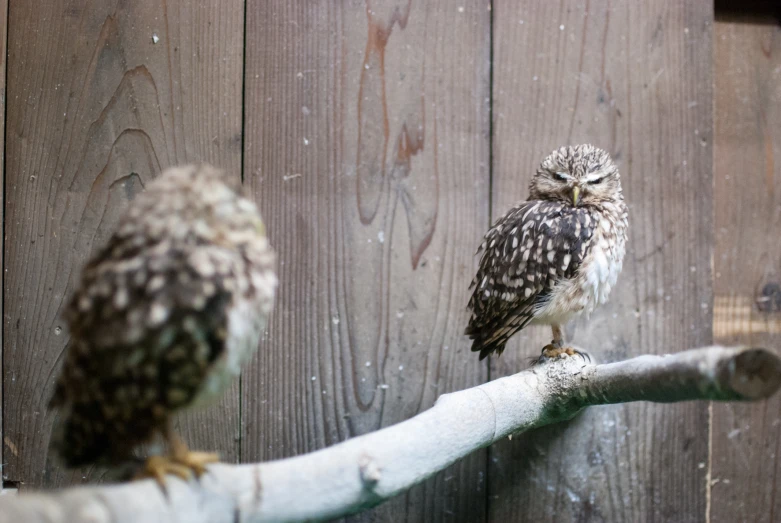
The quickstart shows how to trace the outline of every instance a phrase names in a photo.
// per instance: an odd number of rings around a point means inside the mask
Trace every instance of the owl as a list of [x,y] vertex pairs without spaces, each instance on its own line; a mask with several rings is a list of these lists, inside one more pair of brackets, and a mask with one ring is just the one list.
[[207,165],[192,165],[168,169],[131,202],[109,242],[84,266],[80,283],[64,313],[71,337],[50,405],[58,414],[50,448],[67,468],[91,465],[117,466],[133,461],[136,448],[159,436],[167,445],[167,455],[150,457],[137,476],[154,477],[164,486],[164,474],[172,473],[184,478],[202,474],[206,463],[218,460],[217,454],[191,451],[172,429],[171,417],[182,410],[208,404],[219,397],[257,347],[271,309],[276,287],[275,256],[267,241],[264,225],[254,203],[242,195],[240,182]]
[[479,352],[481,361],[493,352],[500,355],[510,337],[529,324],[551,325],[553,341],[542,350],[541,362],[565,352],[571,356],[578,351],[565,347],[561,326],[578,315],[591,313],[597,306],[606,302],[621,270],[627,241],[628,219],[617,168],[607,152],[589,144],[561,147],[545,157],[531,181],[529,199],[512,208],[491,227],[478,250],[482,254],[477,273],[471,284],[472,294],[468,304],[471,314],[466,333],[472,340],[472,351]]

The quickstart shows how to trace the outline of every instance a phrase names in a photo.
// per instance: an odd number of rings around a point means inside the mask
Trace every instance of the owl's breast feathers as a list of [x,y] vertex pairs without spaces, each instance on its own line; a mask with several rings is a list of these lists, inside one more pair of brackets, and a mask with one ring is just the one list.
[[469,303],[472,315],[465,333],[474,340],[472,350],[480,352],[480,360],[495,351],[500,355],[511,336],[531,322],[555,298],[560,285],[576,279],[582,272],[584,262],[588,261],[600,223],[600,212],[591,208],[570,206],[561,202],[533,200],[524,202],[512,209],[488,231],[478,251],[482,253],[477,274],[470,287],[474,290]]

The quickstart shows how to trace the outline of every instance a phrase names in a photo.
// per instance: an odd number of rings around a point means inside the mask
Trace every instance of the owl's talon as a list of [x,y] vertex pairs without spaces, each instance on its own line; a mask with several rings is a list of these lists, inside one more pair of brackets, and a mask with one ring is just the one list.
[[172,458],[175,462],[186,468],[194,474],[196,478],[200,478],[207,470],[206,464],[219,462],[219,455],[216,453],[208,452],[188,451],[173,457]]
[[170,460],[185,468],[195,475],[196,478],[200,478],[207,470],[206,465],[210,463],[214,463],[219,461],[219,454],[211,452],[190,451],[187,444],[176,435],[169,421],[164,433],[164,439],[169,443],[171,451]]
[[541,355],[537,358],[536,363],[539,364],[558,358],[565,354],[570,357],[576,355],[581,357],[586,362],[591,362],[591,358],[589,354],[583,351],[577,350],[571,347],[563,347],[555,341],[547,345],[541,350]]
[[168,456],[150,456],[146,461],[141,469],[133,476],[133,480],[154,479],[167,497],[168,493],[166,482],[166,475],[171,474],[185,481],[189,481],[192,477],[193,471],[185,465],[179,463]]
[[536,364],[541,364],[558,357],[562,353],[562,349],[554,343],[550,343],[542,348],[540,356],[536,359]]

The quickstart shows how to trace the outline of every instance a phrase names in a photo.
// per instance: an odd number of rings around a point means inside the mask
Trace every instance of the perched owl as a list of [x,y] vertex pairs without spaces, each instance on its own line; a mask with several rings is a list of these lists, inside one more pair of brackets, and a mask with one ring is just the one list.
[[573,355],[573,349],[564,347],[561,326],[580,313],[590,314],[597,305],[605,303],[622,267],[627,237],[628,220],[617,168],[607,152],[591,145],[561,147],[545,158],[531,181],[529,199],[509,210],[486,234],[478,252],[482,252],[478,270],[470,288],[474,290],[468,305],[472,315],[465,333],[473,340],[472,351],[479,352],[481,360],[493,352],[501,354],[509,338],[528,324],[547,324],[552,326],[553,341],[543,349],[542,359],[555,357],[563,351]]
[[218,398],[256,348],[269,313],[277,283],[274,270],[275,256],[268,243],[263,223],[254,203],[241,195],[241,184],[208,165],[169,168],[131,203],[110,240],[84,268],[81,281],[64,314],[71,336],[63,367],[50,404],[60,412],[52,441],[52,449],[68,468],[96,464],[111,466],[133,461],[133,449],[159,435],[169,444],[170,455],[150,458],[139,476],[154,476],[162,485],[164,473],[173,473],[185,478],[203,472],[205,463],[218,460],[216,454],[193,452],[171,431],[171,416],[176,412]]

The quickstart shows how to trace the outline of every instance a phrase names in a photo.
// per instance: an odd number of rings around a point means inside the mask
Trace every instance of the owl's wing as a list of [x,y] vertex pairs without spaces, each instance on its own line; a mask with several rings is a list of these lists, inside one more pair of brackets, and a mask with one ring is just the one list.
[[471,285],[473,292],[469,304],[472,315],[465,333],[473,340],[472,351],[479,351],[481,360],[493,351],[500,355],[508,339],[532,320],[536,312],[549,297],[551,289],[559,280],[575,277],[586,255],[592,235],[592,216],[584,208],[573,208],[562,203],[549,201],[526,201],[512,209],[488,231],[478,252],[482,252],[477,274]]
[[121,240],[112,237],[111,243],[83,272],[81,284],[63,315],[69,326],[71,337],[64,366],[52,398],[52,406],[57,406],[79,397],[100,398],[107,406],[114,402],[130,406],[134,401],[122,401],[125,397],[135,400],[138,408],[152,404],[173,410],[190,402],[208,371],[224,350],[228,323],[227,314],[233,295],[225,282],[231,280],[231,255],[216,247],[187,245],[165,249],[147,244],[143,249],[124,251]]
[[124,458],[173,412],[193,402],[200,393],[210,371],[226,352],[227,318],[234,293],[228,284],[233,278],[223,272],[232,253],[223,253],[221,266],[217,247],[206,245],[162,248],[167,244],[147,245],[142,249],[122,255],[122,246],[113,242],[116,251],[102,253],[84,269],[81,285],[64,313],[71,334],[70,345],[49,406],[62,409],[51,440],[52,451],[69,467],[79,466],[112,456]]

